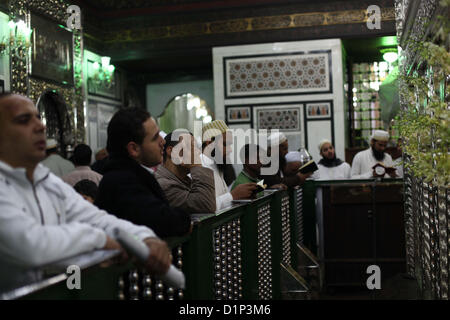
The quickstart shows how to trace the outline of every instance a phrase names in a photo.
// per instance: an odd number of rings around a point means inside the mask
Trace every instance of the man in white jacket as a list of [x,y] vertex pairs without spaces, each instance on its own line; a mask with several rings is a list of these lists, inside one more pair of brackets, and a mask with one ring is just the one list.
[[156,274],[163,274],[169,269],[171,257],[167,244],[156,237],[153,231],[147,227],[137,226],[108,214],[86,201],[69,186],[39,163],[45,156],[46,147],[45,128],[40,119],[38,111],[31,100],[19,95],[6,93],[0,95],[0,291],[4,291],[37,279],[38,273],[37,268],[56,261],[97,249],[123,249],[112,237],[114,228],[118,227],[130,233],[145,243],[151,249],[151,256],[146,263],[147,270]]

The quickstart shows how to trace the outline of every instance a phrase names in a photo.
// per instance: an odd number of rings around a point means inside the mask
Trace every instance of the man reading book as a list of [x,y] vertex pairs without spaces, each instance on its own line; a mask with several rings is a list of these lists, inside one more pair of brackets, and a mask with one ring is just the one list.
[[283,184],[289,187],[294,187],[303,183],[308,177],[312,175],[312,172],[304,174],[300,172],[296,172],[292,174],[286,172],[286,165],[287,163],[285,157],[287,155],[289,147],[287,137],[281,132],[275,132],[269,136],[268,142],[268,146],[270,146],[270,153],[272,148],[279,148],[279,165],[278,172],[274,175],[267,175],[260,177],[264,179],[266,184],[270,186],[272,185]]
[[[231,191],[237,186],[241,184],[250,183],[257,183],[262,181],[260,175],[262,165],[260,161],[259,154],[259,146],[257,145],[246,144],[241,150],[241,158],[243,161],[243,169],[236,179],[232,186]],[[254,194],[257,198],[263,194],[264,185],[264,181],[262,186],[255,190]],[[282,184],[275,184],[277,185],[268,186],[272,189],[282,189],[286,190],[288,188]],[[265,185],[267,188],[267,183]]]
[[368,149],[357,153],[353,160],[351,174],[353,179],[366,179],[374,177],[383,177],[387,178],[390,177],[395,178],[397,176],[393,161],[390,155],[385,152],[386,146],[389,139],[389,133],[382,130],[375,130],[372,135],[370,143],[371,147]]

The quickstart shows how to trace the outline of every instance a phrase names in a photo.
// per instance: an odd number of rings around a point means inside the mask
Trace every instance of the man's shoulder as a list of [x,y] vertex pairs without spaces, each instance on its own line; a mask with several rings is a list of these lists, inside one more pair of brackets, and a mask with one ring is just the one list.
[[134,172],[130,170],[115,168],[116,169],[109,170],[104,173],[102,177],[102,181],[105,183],[126,182],[133,182],[137,180],[137,174]]
[[350,164],[344,161],[338,166],[347,167],[345,168],[350,168],[351,167]]
[[213,178],[213,171],[211,168],[203,166],[193,166],[190,171],[191,175],[196,175],[200,174],[200,175],[204,176],[205,174],[208,175],[210,174]]
[[385,152],[386,161],[387,160],[391,162],[393,162],[392,156],[388,153]]
[[155,173],[154,176],[160,185],[162,186],[161,182],[163,182],[166,184],[175,184],[176,177],[172,172],[165,168],[166,167],[161,166]]
[[370,148],[368,149],[362,150],[356,153],[356,156],[355,154],[354,159],[357,158],[358,158],[358,159],[362,157],[368,153],[370,152]]

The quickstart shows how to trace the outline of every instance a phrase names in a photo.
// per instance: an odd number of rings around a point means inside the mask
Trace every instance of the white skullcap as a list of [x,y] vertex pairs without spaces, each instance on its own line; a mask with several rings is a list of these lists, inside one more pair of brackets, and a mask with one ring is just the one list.
[[375,130],[370,138],[378,141],[388,141],[389,139],[389,133],[383,130]]
[[268,139],[268,145],[269,147],[272,145],[277,145],[281,144],[287,140],[286,135],[281,132],[275,132],[270,135]]
[[159,135],[164,139],[166,136],[167,135],[164,131],[160,130]]
[[224,133],[228,130],[228,126],[226,124],[223,120],[215,120],[211,122],[203,125],[202,131],[203,141],[207,141],[211,140],[211,138],[218,136]]
[[302,162],[301,157],[301,156],[300,152],[296,151],[291,151],[287,153],[285,157],[287,163],[296,162]]
[[54,139],[47,139],[46,142],[46,148],[47,150],[52,149],[57,147],[58,145],[57,141]]
[[332,145],[332,142],[330,140],[326,139],[322,139],[319,144],[318,146],[319,150],[320,153],[321,149],[325,143],[330,143],[328,144]]

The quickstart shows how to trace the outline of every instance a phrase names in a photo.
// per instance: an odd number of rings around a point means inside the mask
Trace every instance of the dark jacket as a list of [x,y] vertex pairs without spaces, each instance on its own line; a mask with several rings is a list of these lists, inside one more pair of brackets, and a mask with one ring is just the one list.
[[162,189],[153,175],[135,161],[131,159],[111,159],[105,168],[105,172],[99,186],[98,194],[95,204],[100,208],[120,218],[130,221],[135,224],[149,226],[159,237],[180,236],[187,233],[190,228],[190,215],[183,210],[170,207]]

